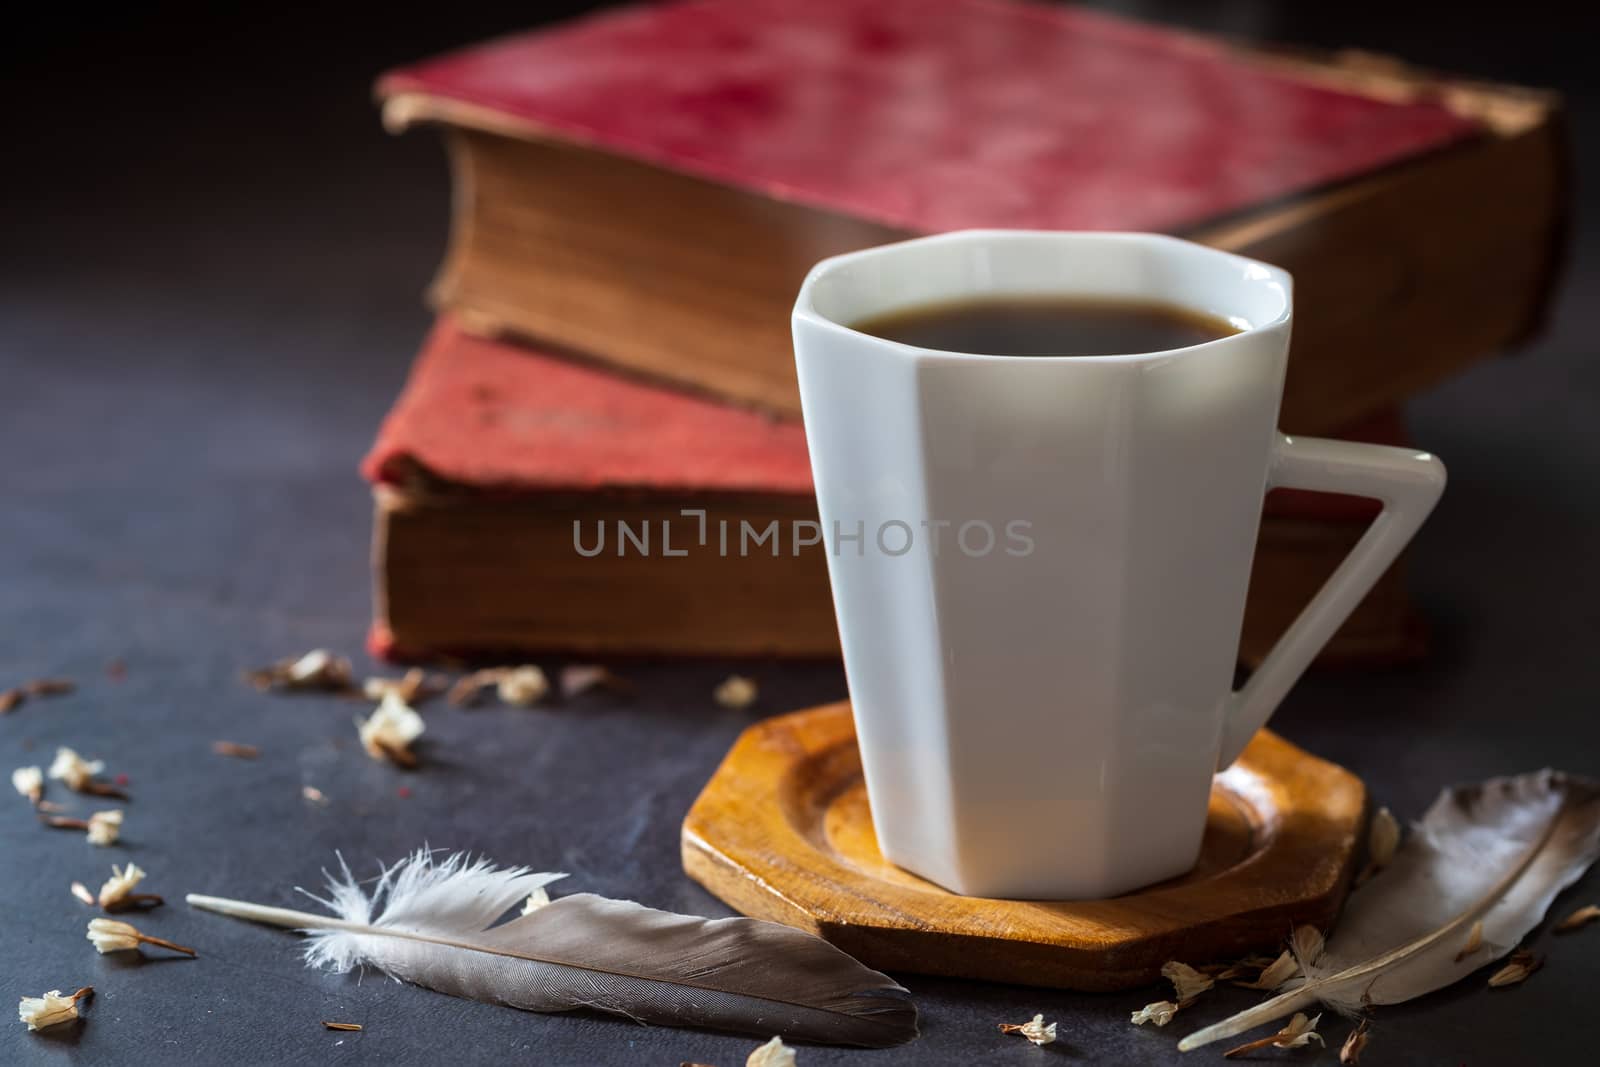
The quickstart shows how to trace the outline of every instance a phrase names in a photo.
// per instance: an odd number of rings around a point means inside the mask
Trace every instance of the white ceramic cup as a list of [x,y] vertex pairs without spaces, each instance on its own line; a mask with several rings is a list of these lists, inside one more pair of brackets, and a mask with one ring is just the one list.
[[[1292,320],[1291,277],[1276,267],[1173,238],[1147,234],[968,231],[908,241],[823,260],[804,280],[792,317],[800,390],[847,676],[876,833],[887,859],[963,895],[1040,899],[1101,898],[1181,874],[1198,859],[1213,773],[1235,759],[1313,658],[1418,529],[1441,493],[1446,473],[1436,457],[1410,449],[1286,436],[1276,430]],[[875,338],[850,326],[886,311],[985,295],[1057,294],[1154,299],[1230,319],[1242,332],[1181,350],[1088,357],[1014,357],[935,351]],[[1277,486],[1378,498],[1383,512],[1241,690],[1231,686],[1263,494]]]

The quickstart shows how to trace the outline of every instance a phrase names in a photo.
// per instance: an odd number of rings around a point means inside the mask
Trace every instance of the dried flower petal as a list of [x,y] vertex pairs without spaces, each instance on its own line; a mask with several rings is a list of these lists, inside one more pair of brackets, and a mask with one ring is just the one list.
[[1600,907],[1591,904],[1580,908],[1571,913],[1553,928],[1555,933],[1566,933],[1574,931],[1600,918]]
[[1324,1044],[1322,1037],[1315,1031],[1320,1018],[1320,1014],[1308,1018],[1304,1013],[1297,1012],[1281,1030],[1270,1036],[1233,1048],[1224,1053],[1225,1058],[1229,1058],[1270,1045],[1282,1049],[1301,1047],[1315,1041],[1320,1045]]
[[550,904],[551,899],[545,887],[540,886],[529,895],[520,914],[526,916]]
[[1325,1044],[1316,1030],[1321,1014],[1308,1018],[1304,1013],[1296,1013],[1285,1027],[1276,1034],[1277,1039],[1273,1043],[1276,1047],[1285,1049],[1304,1046],[1314,1040],[1320,1045]]
[[343,692],[353,689],[353,674],[349,660],[322,649],[317,649],[300,656],[281,660],[268,667],[246,672],[246,679],[259,690],[265,691],[274,689]]
[[1302,971],[1315,962],[1324,950],[1325,940],[1323,934],[1311,925],[1301,925],[1293,931],[1290,941],[1291,950]]
[[1158,1001],[1147,1005],[1131,1015],[1130,1020],[1134,1025],[1143,1025],[1150,1022],[1161,1028],[1171,1022],[1175,1014],[1180,1010],[1179,1005],[1169,1001]]
[[103,918],[90,919],[86,936],[100,954],[137,949],[142,944],[150,944],[188,955],[192,957],[196,955],[195,950],[164,939],[145,934],[129,923]]
[[1200,994],[1212,988],[1215,980],[1201,973],[1189,965],[1176,961],[1170,961],[1161,967],[1161,974],[1173,984],[1177,1001],[1181,1004],[1191,1001]]
[[508,669],[503,667],[482,669],[468,674],[457,680],[448,693],[447,700],[451,705],[467,707],[473,706],[486,688],[497,684],[508,673]]
[[757,684],[753,679],[739,675],[731,675],[716,687],[713,694],[715,702],[722,707],[735,710],[742,710],[752,705],[757,699],[759,692]]
[[52,990],[39,997],[21,997],[19,1005],[19,1021],[25,1023],[30,1031],[42,1029],[73,1021],[79,1017],[78,1001],[92,994],[92,987],[84,987],[69,996],[62,995],[59,990]]
[[82,882],[75,881],[70,884],[69,889],[74,896],[87,905],[94,906],[97,902],[96,898]]
[[217,755],[250,760],[258,759],[260,753],[259,748],[253,745],[222,740],[213,742],[212,748]]
[[1489,978],[1488,985],[1492,988],[1499,988],[1521,983],[1544,964],[1543,958],[1525,950],[1518,950],[1512,954],[1507,963]]
[[1373,814],[1368,833],[1368,862],[1356,881],[1358,885],[1382,870],[1392,861],[1401,839],[1401,826],[1387,807],[1381,807]]
[[1455,957],[1455,962],[1461,962],[1467,957],[1481,949],[1483,945],[1483,921],[1479,919],[1473,923],[1465,942]]
[[74,750],[64,746],[59,748],[48,772],[49,778],[61,781],[74,791],[85,791],[93,782],[94,778],[104,770],[104,761],[86,761]]
[[125,869],[113,864],[113,876],[104,883],[99,892],[97,900],[101,907],[110,910],[127,904],[134,888],[142,881],[146,873],[135,864],[130,862]]
[[97,918],[89,920],[87,938],[92,941],[97,951],[102,954],[117,951],[137,949],[140,942],[139,931],[130,924],[112,919]]
[[386,696],[369,718],[358,724],[358,733],[365,750],[374,759],[388,759],[405,766],[415,766],[416,760],[410,749],[411,744],[424,732],[424,724],[420,715],[396,696],[392,694]]
[[120,808],[91,813],[85,826],[89,842],[99,846],[110,846],[118,840],[124,817]]
[[606,689],[619,694],[631,693],[634,689],[631,684],[605,667],[596,665],[576,665],[563,668],[559,676],[559,685],[564,698],[572,698],[594,689]]
[[1341,1064],[1350,1067],[1357,1065],[1369,1039],[1369,1027],[1367,1019],[1362,1019],[1350,1033],[1340,1049],[1339,1058]]
[[1263,970],[1254,981],[1246,982],[1236,982],[1240,987],[1272,991],[1277,989],[1300,972],[1300,966],[1290,951],[1285,951],[1272,963]]
[[416,705],[445,690],[443,681],[436,677],[430,677],[422,668],[411,668],[400,678],[369,677],[363,681],[362,691],[366,698],[378,702],[392,692],[407,704]]
[[784,1044],[780,1037],[773,1037],[770,1041],[751,1052],[746,1060],[746,1067],[797,1067],[797,1057],[794,1049]]
[[317,649],[305,654],[288,667],[286,673],[286,680],[297,687],[316,686],[325,687],[331,685],[347,689],[351,683],[351,673],[349,661],[343,657],[337,657],[325,650]]
[[42,798],[44,787],[44,777],[40,767],[36,766],[15,768],[11,777],[12,783],[17,792],[36,805]]
[[535,665],[525,665],[508,670],[497,682],[497,694],[502,702],[521,707],[533,706],[549,692],[549,683],[543,671]]
[[1000,1024],[999,1029],[1001,1033],[1017,1033],[1037,1046],[1051,1044],[1057,1040],[1057,1024],[1053,1022],[1046,1025],[1042,1014],[1036,1014],[1029,1022],[1022,1024]]

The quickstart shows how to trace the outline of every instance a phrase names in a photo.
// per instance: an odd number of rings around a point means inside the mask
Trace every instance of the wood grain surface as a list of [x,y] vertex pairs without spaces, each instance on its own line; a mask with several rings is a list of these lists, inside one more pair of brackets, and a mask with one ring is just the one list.
[[1216,778],[1201,859],[1189,874],[1115,899],[1071,902],[1007,901],[958,896],[890,864],[880,854],[874,837],[849,705],[841,702],[769,719],[744,731],[684,820],[681,858],[690,876],[740,912],[814,931],[876,968],[1092,991],[1126,989],[1152,981],[1168,959],[1203,965],[1278,945],[1297,923],[1331,924],[1348,888],[1364,823],[1365,787],[1354,775],[1262,730],[1238,762]]

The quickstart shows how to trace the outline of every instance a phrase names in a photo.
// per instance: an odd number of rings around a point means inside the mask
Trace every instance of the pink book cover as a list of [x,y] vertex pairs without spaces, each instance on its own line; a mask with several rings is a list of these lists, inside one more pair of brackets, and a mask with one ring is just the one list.
[[1385,101],[1313,83],[1225,42],[1080,9],[996,0],[685,0],[610,10],[548,29],[506,37],[390,72],[377,85],[380,95],[420,94],[467,105],[492,115],[496,126],[592,147],[821,209],[916,231],[985,227],[1175,230],[1365,173],[1473,137],[1478,126],[1432,101]]

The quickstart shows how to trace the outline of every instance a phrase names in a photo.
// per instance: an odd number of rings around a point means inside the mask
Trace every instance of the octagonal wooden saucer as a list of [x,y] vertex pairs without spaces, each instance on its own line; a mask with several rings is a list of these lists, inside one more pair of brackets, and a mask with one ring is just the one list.
[[1348,888],[1364,825],[1365,789],[1359,778],[1262,730],[1237,762],[1215,778],[1201,860],[1187,875],[1115,899],[1071,902],[1009,901],[958,896],[888,863],[877,851],[848,702],[775,717],[751,727],[741,735],[686,817],[680,842],[686,873],[738,911],[815,932],[872,966],[890,971],[945,975],[1090,991],[1126,989],[1151,982],[1168,959],[1204,964],[1278,946],[1297,923],[1330,924]]

